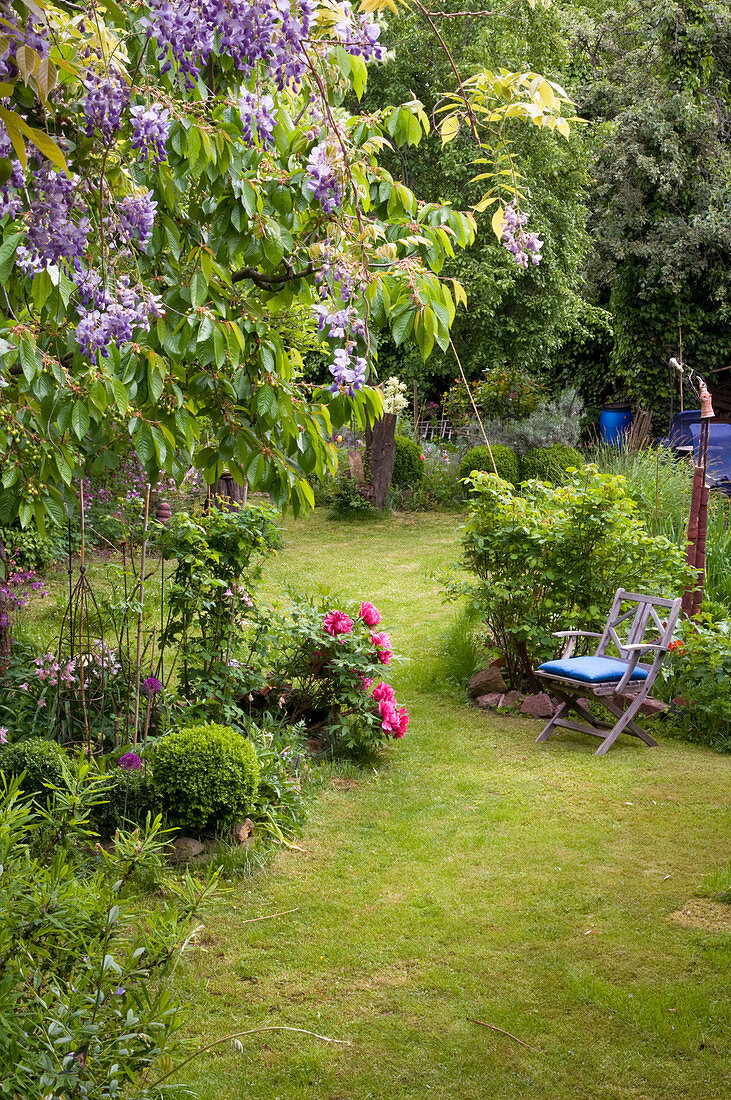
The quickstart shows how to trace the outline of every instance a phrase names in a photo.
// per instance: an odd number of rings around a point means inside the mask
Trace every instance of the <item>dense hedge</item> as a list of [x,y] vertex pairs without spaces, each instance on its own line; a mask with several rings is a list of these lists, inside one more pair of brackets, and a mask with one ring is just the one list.
[[567,468],[580,468],[585,461],[582,455],[576,448],[560,443],[556,443],[547,447],[535,448],[528,452],[521,461],[521,481],[536,480],[546,481],[556,484],[565,484],[567,480]]
[[420,483],[423,476],[423,463],[421,447],[416,441],[405,436],[397,435],[395,439],[395,459],[392,480],[392,484],[394,488],[414,487]]
[[485,446],[479,446],[469,449],[461,459],[459,471],[460,479],[467,478],[474,469],[494,474],[496,466],[499,476],[514,485],[518,484],[520,478],[519,461],[514,449],[506,445],[496,444],[489,449]]

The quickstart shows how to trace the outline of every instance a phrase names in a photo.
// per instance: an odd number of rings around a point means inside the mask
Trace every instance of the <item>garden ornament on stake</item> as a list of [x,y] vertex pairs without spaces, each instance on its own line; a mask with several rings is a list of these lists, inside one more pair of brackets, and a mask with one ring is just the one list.
[[706,557],[707,518],[709,490],[707,483],[707,462],[709,427],[710,420],[714,417],[711,396],[703,379],[699,379],[699,393],[701,405],[701,424],[697,460],[694,465],[693,487],[687,533],[687,563],[695,571],[695,578],[688,586],[683,594],[682,611],[685,616],[691,618],[698,614],[703,597]]

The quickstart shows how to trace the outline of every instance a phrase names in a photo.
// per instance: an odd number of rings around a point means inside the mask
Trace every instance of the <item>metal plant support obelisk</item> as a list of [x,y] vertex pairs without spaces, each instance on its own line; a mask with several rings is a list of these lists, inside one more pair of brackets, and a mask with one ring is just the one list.
[[711,396],[704,382],[700,379],[699,392],[701,403],[701,423],[697,461],[694,465],[694,472],[692,494],[687,534],[688,543],[686,561],[695,573],[695,577],[683,594],[682,611],[686,617],[693,617],[698,614],[702,600],[705,575],[706,555],[707,520],[709,490],[706,482],[708,441],[710,420],[714,417]]

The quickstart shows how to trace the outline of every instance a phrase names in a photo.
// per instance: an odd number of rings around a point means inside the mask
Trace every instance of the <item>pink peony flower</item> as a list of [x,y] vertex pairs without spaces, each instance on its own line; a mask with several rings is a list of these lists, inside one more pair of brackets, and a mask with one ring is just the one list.
[[397,732],[395,732],[395,737],[400,738],[404,736],[407,730],[409,722],[409,716],[405,707],[401,706],[398,710],[399,727]]
[[359,615],[366,625],[370,627],[378,625],[381,620],[381,615],[377,608],[370,602],[362,602]]
[[366,693],[370,688],[375,681],[371,678],[367,677],[361,673],[357,673],[361,682],[363,692]]
[[393,688],[388,683],[381,681],[372,692],[372,697],[379,702],[383,701],[394,702],[395,700],[395,693]]
[[377,657],[380,663],[387,665],[389,664],[391,659],[392,653],[388,650],[378,650]]
[[333,637],[342,634],[346,634],[351,632],[353,628],[353,621],[348,615],[338,610],[332,610],[326,614],[323,620],[323,629]]
[[382,720],[381,725],[382,729],[388,733],[396,733],[399,729],[399,717],[393,702],[385,699],[379,703],[379,714]]

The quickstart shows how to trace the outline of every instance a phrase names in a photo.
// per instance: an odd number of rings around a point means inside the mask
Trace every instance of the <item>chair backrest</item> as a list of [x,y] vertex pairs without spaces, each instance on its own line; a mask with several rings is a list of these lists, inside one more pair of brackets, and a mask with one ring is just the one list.
[[622,659],[628,659],[629,653],[625,646],[650,642],[667,648],[671,640],[681,609],[681,598],[667,599],[629,592],[623,589],[617,589],[607,622],[595,655],[600,656],[606,655],[608,649],[614,646]]

